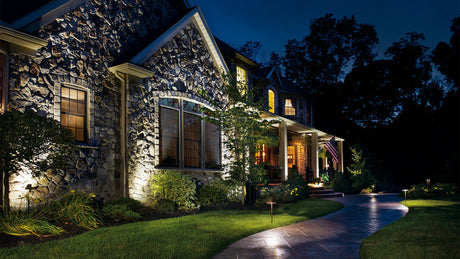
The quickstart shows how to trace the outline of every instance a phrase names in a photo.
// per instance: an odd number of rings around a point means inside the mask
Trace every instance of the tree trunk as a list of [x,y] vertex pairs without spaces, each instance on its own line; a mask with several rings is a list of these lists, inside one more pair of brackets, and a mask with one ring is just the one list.
[[3,180],[3,191],[2,195],[3,205],[3,211],[5,212],[9,211],[9,176],[5,170],[2,174]]

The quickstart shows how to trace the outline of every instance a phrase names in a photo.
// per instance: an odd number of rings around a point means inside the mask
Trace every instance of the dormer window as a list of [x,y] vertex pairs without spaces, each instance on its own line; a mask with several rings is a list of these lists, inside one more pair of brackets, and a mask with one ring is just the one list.
[[268,90],[268,100],[269,112],[274,113],[275,113],[275,93],[272,89]]
[[294,106],[293,104],[293,100],[291,99],[285,99],[284,114],[284,115],[289,116],[294,116],[296,115],[296,111]]
[[245,94],[247,91],[248,84],[247,82],[248,80],[247,75],[247,71],[243,67],[237,66],[236,69],[236,74],[238,86],[241,92],[241,94]]

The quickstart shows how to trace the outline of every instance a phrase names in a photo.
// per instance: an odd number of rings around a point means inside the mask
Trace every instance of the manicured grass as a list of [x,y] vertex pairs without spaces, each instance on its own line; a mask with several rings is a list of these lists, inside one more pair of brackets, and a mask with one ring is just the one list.
[[409,207],[409,211],[406,216],[382,229],[364,240],[360,250],[361,258],[459,258],[460,254],[460,202],[443,200],[408,200],[407,203],[402,200],[402,204]]
[[144,222],[140,222],[113,227],[96,229],[68,239],[53,241],[46,243],[29,246],[4,249],[0,249],[0,258],[130,258],[210,258],[230,244],[244,237],[260,231],[309,219],[327,214],[342,208],[342,204],[332,201],[316,199],[308,199],[294,203],[282,205],[275,210],[274,223],[271,225],[268,207],[266,211],[244,210],[227,210],[206,212],[195,215]]

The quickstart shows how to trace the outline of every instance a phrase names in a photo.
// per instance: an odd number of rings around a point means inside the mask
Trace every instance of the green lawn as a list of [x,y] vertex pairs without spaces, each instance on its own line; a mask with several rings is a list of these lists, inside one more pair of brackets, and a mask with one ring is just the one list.
[[407,203],[403,201],[401,203],[409,207],[409,211],[406,216],[382,229],[364,240],[360,250],[361,258],[460,258],[460,202],[443,200],[408,200]]
[[29,246],[4,249],[0,249],[0,258],[128,258],[210,258],[228,245],[244,237],[260,231],[309,219],[327,214],[342,208],[342,204],[331,201],[316,199],[309,199],[282,205],[275,211],[274,224],[270,223],[270,211],[238,210],[232,210],[212,211],[189,216],[144,222],[140,222],[113,227],[97,229],[68,239],[60,240]]

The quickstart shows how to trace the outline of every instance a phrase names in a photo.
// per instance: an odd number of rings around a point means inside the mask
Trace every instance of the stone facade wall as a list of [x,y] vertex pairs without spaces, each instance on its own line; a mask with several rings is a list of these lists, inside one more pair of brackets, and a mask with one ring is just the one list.
[[11,178],[12,193],[10,194],[12,205],[17,207],[24,204],[25,186],[29,183],[36,188],[30,195],[34,197],[54,198],[70,188],[79,188],[109,198],[117,194],[119,171],[119,158],[120,84],[108,71],[109,66],[120,62],[136,48],[139,42],[149,40],[149,33],[154,32],[176,20],[181,14],[171,1],[165,0],[88,0],[81,6],[41,28],[38,33],[41,38],[49,39],[48,45],[38,50],[32,56],[15,52],[9,53],[9,100],[8,107],[21,110],[32,110],[43,116],[52,117],[60,121],[60,86],[76,87],[88,92],[89,130],[89,142],[81,147],[75,155],[75,162],[70,168],[55,176],[46,176],[39,179],[31,179],[24,170],[17,178]]
[[[157,170],[156,167],[159,163],[159,112],[158,99],[169,97],[183,98],[209,105],[206,101],[199,96],[197,89],[205,89],[212,98],[223,101],[223,94],[220,87],[223,83],[222,77],[206,47],[200,34],[192,22],[181,31],[154,54],[144,63],[145,67],[156,73],[151,77],[130,86],[128,147],[129,153],[129,178],[128,182],[130,196],[142,201],[149,193],[148,181]],[[183,171],[204,184],[209,184],[217,174],[213,172],[191,172]]]

